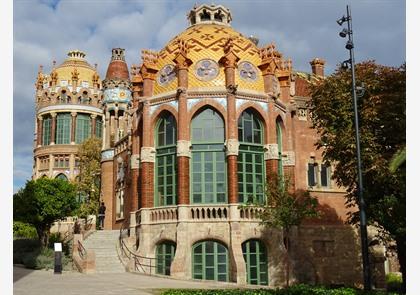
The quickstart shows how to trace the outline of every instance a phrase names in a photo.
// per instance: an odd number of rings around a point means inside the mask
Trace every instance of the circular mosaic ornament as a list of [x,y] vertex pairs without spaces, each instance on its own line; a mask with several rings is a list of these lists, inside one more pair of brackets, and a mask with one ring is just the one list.
[[195,67],[195,73],[197,78],[204,81],[208,81],[213,79],[218,76],[219,72],[219,67],[217,63],[213,60],[209,59],[205,59],[198,61]]
[[168,64],[169,65],[165,65],[159,72],[158,77],[158,84],[162,86],[164,86],[168,84],[174,80],[176,76],[175,67],[176,66],[172,65]]
[[242,79],[249,82],[255,82],[257,79],[257,70],[255,66],[249,62],[245,61],[240,63],[239,62],[238,68],[239,74]]

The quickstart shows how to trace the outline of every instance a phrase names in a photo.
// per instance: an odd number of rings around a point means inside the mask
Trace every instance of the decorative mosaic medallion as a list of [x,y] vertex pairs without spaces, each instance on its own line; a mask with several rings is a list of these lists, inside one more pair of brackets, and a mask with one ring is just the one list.
[[219,71],[219,67],[217,63],[213,60],[208,59],[204,59],[197,62],[195,69],[195,74],[198,79],[206,81],[211,80],[218,76]]
[[175,66],[173,65],[166,65],[159,71],[158,78],[158,84],[162,86],[164,86],[168,84],[174,80],[176,76]]
[[238,68],[239,74],[242,79],[249,82],[253,82],[257,80],[257,70],[255,66],[249,62],[245,61],[240,63],[239,62]]

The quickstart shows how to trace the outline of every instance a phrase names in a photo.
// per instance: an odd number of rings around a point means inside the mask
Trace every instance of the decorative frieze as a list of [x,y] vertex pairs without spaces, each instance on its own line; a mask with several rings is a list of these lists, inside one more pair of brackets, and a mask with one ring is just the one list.
[[226,155],[228,156],[235,155],[233,156],[238,156],[239,152],[239,143],[237,139],[228,139],[226,142]]
[[293,151],[283,151],[282,154],[282,162],[283,166],[294,166],[295,164],[295,152]]
[[144,162],[148,162],[153,163],[155,162],[156,151],[154,147],[142,147],[141,150],[141,154],[140,158],[142,163]]
[[264,151],[265,149],[264,155],[264,159],[266,160],[279,159],[279,153],[278,144],[268,144],[264,145]]
[[179,157],[183,156],[184,157],[191,157],[191,142],[186,140],[178,140],[177,143],[177,156]]

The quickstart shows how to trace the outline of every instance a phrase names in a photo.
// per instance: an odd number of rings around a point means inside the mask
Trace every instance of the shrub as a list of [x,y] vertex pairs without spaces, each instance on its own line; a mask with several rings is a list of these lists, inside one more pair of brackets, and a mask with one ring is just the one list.
[[30,224],[18,221],[13,221],[13,236],[16,238],[21,238],[34,239],[38,238],[36,230],[34,226]]
[[388,273],[386,276],[387,291],[400,291],[402,287],[402,277],[400,273]]

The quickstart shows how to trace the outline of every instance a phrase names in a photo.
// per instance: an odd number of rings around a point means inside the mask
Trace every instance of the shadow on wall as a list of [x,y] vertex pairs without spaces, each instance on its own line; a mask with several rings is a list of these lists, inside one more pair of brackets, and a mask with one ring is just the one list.
[[[292,228],[290,236],[289,255],[290,263],[289,284],[301,283],[331,285],[359,286],[363,283],[362,274],[362,267],[358,233],[357,229],[347,224],[339,217],[334,208],[324,204],[319,206],[321,213],[321,217],[317,219],[311,219],[305,220],[301,226]],[[286,267],[287,258],[285,245],[283,239],[283,232],[265,227],[262,231],[262,237],[267,246],[269,258],[268,260],[269,268],[270,285],[281,286],[286,286],[287,274]]]

